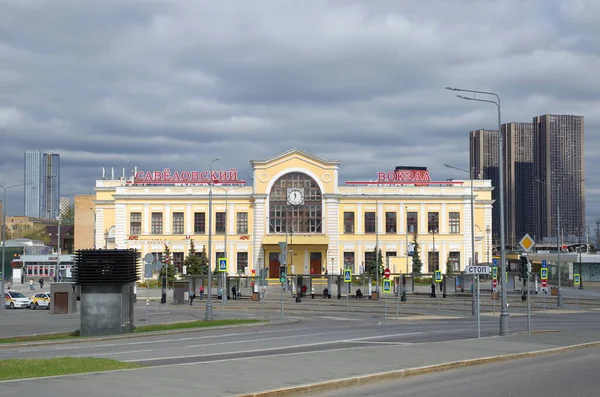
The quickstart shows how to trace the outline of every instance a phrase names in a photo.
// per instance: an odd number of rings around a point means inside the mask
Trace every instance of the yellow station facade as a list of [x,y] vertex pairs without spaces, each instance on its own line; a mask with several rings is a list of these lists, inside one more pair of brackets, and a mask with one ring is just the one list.
[[[340,161],[326,160],[296,148],[266,160],[252,160],[252,182],[247,184],[239,179],[235,169],[208,171],[177,171],[170,169],[155,171],[136,171],[131,179],[104,179],[96,181],[94,207],[94,246],[98,248],[135,248],[143,254],[154,253],[161,256],[167,243],[172,253],[172,262],[180,268],[193,240],[196,250],[210,249],[214,267],[218,257],[228,257],[228,275],[256,275],[262,267],[267,268],[269,277],[279,277],[280,242],[287,242],[287,274],[340,274],[342,269],[350,268],[354,274],[362,274],[366,263],[374,259],[376,247],[380,249],[386,266],[394,273],[410,273],[412,260],[409,255],[415,230],[424,273],[438,269],[445,273],[449,264],[457,271],[464,270],[474,256],[475,262],[491,262],[492,185],[489,180],[474,180],[474,214],[471,213],[471,189],[470,180],[432,181],[427,170],[394,169],[390,164],[391,170],[373,170],[373,181],[339,182]],[[474,223],[475,254],[471,248],[471,219]],[[81,213],[93,214],[89,209],[80,209]],[[209,248],[209,226],[212,240]]]

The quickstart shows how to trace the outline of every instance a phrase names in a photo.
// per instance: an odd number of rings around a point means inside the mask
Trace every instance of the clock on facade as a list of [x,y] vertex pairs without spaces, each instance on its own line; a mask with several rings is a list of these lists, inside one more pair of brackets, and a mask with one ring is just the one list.
[[299,205],[303,203],[304,201],[304,193],[303,189],[299,188],[288,188],[287,193],[287,200],[289,204],[294,205]]

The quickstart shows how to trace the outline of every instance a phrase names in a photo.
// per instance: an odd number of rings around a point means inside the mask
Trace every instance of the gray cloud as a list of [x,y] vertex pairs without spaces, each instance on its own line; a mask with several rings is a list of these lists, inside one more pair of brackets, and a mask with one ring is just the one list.
[[[533,116],[548,113],[570,113],[586,116],[587,222],[600,218],[597,202],[600,178],[588,171],[596,169],[600,145],[596,136],[600,125],[599,32],[600,7],[596,1],[565,1],[369,1],[106,1],[100,2],[4,0],[0,22],[0,185],[14,185],[23,181],[23,152],[29,149],[61,152],[63,196],[91,192],[103,166],[121,168],[128,164],[145,169],[205,169],[212,158],[220,156],[219,168],[237,167],[242,175],[249,175],[250,159],[264,159],[296,146],[326,158],[341,160],[341,181],[373,179],[377,172],[402,164],[427,165],[435,179],[458,177],[442,163],[465,167],[468,162],[468,130],[497,127],[494,107],[460,100],[442,88],[447,85],[500,92],[503,121],[531,121]],[[22,213],[22,189],[10,189],[9,213]]]

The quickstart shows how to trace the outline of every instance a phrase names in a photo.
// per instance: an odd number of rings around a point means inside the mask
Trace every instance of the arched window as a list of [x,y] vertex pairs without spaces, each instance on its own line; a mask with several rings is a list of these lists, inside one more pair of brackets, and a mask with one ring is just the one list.
[[[293,172],[284,175],[277,180],[270,191],[269,228],[269,233],[322,233],[322,197],[320,189],[318,185],[313,178],[303,173],[297,172]],[[291,189],[300,189],[301,191],[303,200],[299,205],[294,205],[288,202],[288,193]]]

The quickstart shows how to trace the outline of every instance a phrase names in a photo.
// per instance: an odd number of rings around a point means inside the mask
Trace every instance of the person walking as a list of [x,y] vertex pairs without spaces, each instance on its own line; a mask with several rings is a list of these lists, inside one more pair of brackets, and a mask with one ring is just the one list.
[[199,288],[200,300],[202,300],[204,295],[204,287],[202,284]]
[[193,288],[192,288],[189,293],[189,298],[190,306],[193,306],[193,301],[195,297],[195,293]]
[[29,284],[29,288],[31,291],[35,291],[35,288],[33,279],[30,279]]
[[42,278],[39,279],[40,289],[43,289],[44,283],[44,279]]
[[233,285],[231,289],[232,291],[233,300],[237,300],[237,289],[235,285]]

